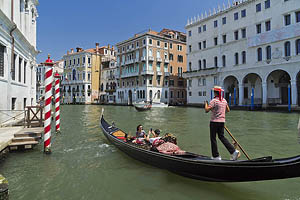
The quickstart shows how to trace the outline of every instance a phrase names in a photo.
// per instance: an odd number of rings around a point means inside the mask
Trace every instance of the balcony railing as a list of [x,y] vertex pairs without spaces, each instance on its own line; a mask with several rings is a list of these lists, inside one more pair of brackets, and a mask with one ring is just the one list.
[[162,72],[160,71],[158,71],[156,72],[157,76],[161,76],[162,74]]
[[142,75],[154,75],[154,71],[152,70],[144,70],[146,71],[142,71],[141,74]]
[[170,72],[164,72],[164,76],[170,76]]
[[141,57],[141,61],[145,62],[146,60],[146,56],[142,56],[144,57]]
[[162,62],[162,58],[156,58],[157,62]]
[[134,77],[139,76],[139,72],[134,72],[132,73],[122,74],[121,77],[122,78]]
[[138,63],[139,62],[139,58],[136,58],[135,61],[135,63]]
[[165,59],[164,61],[165,63],[169,63],[169,59]]
[[152,56],[150,56],[148,57],[149,61],[154,61],[154,57]]
[[134,62],[134,60],[132,58],[131,60],[127,60],[125,63],[125,65],[133,64]]

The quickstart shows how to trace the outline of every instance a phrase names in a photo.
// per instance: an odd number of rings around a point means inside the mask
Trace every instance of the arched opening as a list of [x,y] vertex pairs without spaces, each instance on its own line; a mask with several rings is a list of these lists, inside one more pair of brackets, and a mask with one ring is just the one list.
[[[237,78],[233,76],[229,76],[224,79],[224,84],[225,98],[229,104],[234,105],[235,102],[237,106],[239,103],[239,94],[238,90],[239,88],[239,84]],[[231,95],[231,99],[230,97]]]
[[243,95],[244,93],[243,100],[243,104],[248,105],[252,104],[251,103],[251,99],[252,89],[253,87],[254,94],[253,92],[254,100],[254,104],[257,104],[262,105],[262,80],[260,76],[254,73],[249,73],[251,74],[246,75],[243,80]]
[[133,91],[129,90],[128,97],[129,103],[128,101],[129,105],[132,105],[132,92]]
[[267,80],[267,103],[270,105],[287,105],[288,103],[288,88],[291,79],[288,73],[282,70],[276,70],[272,72],[271,72],[268,77]]

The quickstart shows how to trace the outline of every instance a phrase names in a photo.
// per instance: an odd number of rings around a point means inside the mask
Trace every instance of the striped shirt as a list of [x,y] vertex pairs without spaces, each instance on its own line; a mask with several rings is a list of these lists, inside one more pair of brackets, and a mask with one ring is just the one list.
[[211,110],[211,122],[225,122],[225,114],[226,110],[227,102],[223,97],[221,102],[219,99],[219,97],[217,97],[211,100],[209,105],[212,109]]

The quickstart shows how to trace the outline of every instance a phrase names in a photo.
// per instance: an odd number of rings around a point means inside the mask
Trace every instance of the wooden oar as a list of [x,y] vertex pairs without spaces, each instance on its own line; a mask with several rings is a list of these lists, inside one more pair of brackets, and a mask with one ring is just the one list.
[[231,137],[236,143],[247,158],[249,161],[250,159],[250,157],[248,155],[242,147],[231,133],[227,127],[225,125],[224,127],[225,129]]

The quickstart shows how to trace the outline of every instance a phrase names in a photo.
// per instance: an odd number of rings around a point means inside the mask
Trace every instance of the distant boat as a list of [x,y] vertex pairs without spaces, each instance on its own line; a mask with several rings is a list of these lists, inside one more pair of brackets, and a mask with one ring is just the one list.
[[143,111],[150,110],[152,106],[150,102],[140,101],[142,102],[134,102],[133,105],[134,106],[136,110],[141,111]]
[[168,107],[168,104],[167,104],[160,102],[152,102],[152,108],[164,108]]

